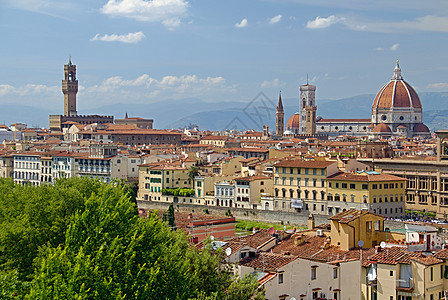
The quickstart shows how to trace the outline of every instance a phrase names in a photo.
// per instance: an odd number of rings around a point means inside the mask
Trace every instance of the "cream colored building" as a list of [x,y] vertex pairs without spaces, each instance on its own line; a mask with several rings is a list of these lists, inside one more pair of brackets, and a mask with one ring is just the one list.
[[218,147],[224,147],[227,140],[229,140],[230,139],[226,136],[206,136],[201,138],[200,143],[202,145],[212,145]]
[[5,154],[0,155],[0,177],[5,178],[13,178],[14,176],[14,158],[12,154],[5,153]]
[[267,210],[294,211],[300,212],[303,211],[308,211],[312,213],[323,214],[327,214],[326,177],[338,172],[337,161],[313,161],[291,160],[284,160],[274,165],[274,193],[273,198],[263,197],[261,198],[262,209]]
[[367,210],[387,217],[400,218],[404,216],[405,210],[405,191],[406,179],[388,174],[383,174],[373,171],[358,171],[349,173],[338,173],[327,178],[327,186],[328,214],[332,215],[344,210],[350,209]]
[[[137,198],[138,200],[172,202],[178,202],[180,196],[171,195],[175,197],[169,197],[170,195],[163,192],[163,190],[170,189],[193,189],[193,183],[189,177],[187,168],[170,165],[155,165],[150,163],[139,165],[139,188]],[[194,192],[192,198],[194,197]]]
[[221,175],[227,176],[230,175],[234,175],[240,173],[242,169],[242,165],[241,161],[245,160],[242,156],[239,156],[235,157],[230,157],[221,161]]
[[416,160],[406,159],[382,159],[360,158],[358,160],[363,163],[368,164],[372,169],[385,174],[389,174],[401,177],[406,179],[406,189],[405,206],[407,210],[431,212],[435,213],[440,218],[447,219],[448,209],[448,162],[443,160],[439,161]]
[[235,178],[235,208],[244,208],[259,209],[261,202],[261,197],[267,197],[272,196],[273,192],[273,182],[271,177],[266,176],[262,175],[256,176],[239,177]]

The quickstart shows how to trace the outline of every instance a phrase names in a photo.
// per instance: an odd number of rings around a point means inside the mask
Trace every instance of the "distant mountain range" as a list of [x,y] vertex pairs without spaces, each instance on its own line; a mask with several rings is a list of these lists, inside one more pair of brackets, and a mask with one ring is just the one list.
[[[201,129],[219,130],[224,129],[223,124],[227,124],[232,120],[236,118],[239,120],[247,120],[247,129],[252,128],[260,131],[262,127],[255,123],[251,122],[243,110],[246,104],[241,104],[240,108],[230,108],[222,110],[201,111],[184,117],[174,122],[168,124],[167,128],[181,128],[191,123],[198,124]],[[365,94],[337,100],[317,100],[317,115],[326,118],[371,118],[371,109],[375,94]],[[431,130],[435,130],[448,128],[448,92],[424,92],[419,94],[424,111],[423,116],[424,122]],[[285,112],[285,125],[289,117],[298,111],[298,99],[283,99],[283,103]],[[271,129],[275,128],[275,107],[272,107],[271,118],[266,117],[264,124],[269,125]],[[277,101],[271,100],[276,105]]]
[[[131,117],[153,118],[155,128],[182,128],[191,124],[197,124],[200,129],[218,130],[229,129],[250,129],[261,130],[264,124],[269,125],[272,131],[275,126],[275,110],[277,103],[277,99],[266,99],[264,95],[249,102],[207,102],[197,98],[171,99],[149,104],[117,104],[100,107],[96,109],[82,111],[81,114],[93,114],[112,115],[116,118],[124,118],[125,112]],[[327,118],[370,118],[374,94],[366,94],[337,100],[317,100],[318,109],[317,115]],[[48,115],[57,113],[52,109],[47,110],[29,106],[22,106],[11,104],[2,104],[0,108],[0,122],[8,125],[18,122],[26,123],[30,127],[48,127]],[[424,122],[432,130],[448,128],[448,92],[434,92],[426,93],[419,93],[424,111]],[[285,121],[298,110],[298,99],[283,99],[285,114]]]

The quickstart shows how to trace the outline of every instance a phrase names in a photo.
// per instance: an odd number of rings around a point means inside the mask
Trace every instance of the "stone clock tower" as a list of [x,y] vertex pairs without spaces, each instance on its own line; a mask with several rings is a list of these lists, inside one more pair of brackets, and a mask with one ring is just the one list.
[[[308,81],[306,85],[301,85],[299,89],[300,93],[299,94],[299,101],[300,123],[300,134],[314,134],[316,130],[315,129],[315,116],[317,108],[315,101],[315,96],[316,86],[310,85],[309,86]],[[314,128],[307,128],[308,124],[313,123],[314,118]]]
[[68,64],[64,65],[64,80],[62,80],[62,91],[64,95],[64,116],[77,116],[76,103],[76,97],[78,90],[78,81],[76,78],[76,65],[73,65],[71,61],[71,56],[68,63]]

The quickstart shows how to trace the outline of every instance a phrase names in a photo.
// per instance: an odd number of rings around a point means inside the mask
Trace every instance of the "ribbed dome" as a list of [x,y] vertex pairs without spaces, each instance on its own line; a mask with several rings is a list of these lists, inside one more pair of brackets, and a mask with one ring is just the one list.
[[396,107],[401,108],[417,108],[421,109],[422,107],[420,100],[417,94],[413,88],[406,82],[402,78],[401,74],[401,70],[397,60],[397,65],[394,71],[394,75],[392,79],[385,85],[381,89],[376,96],[373,105],[373,109],[378,108],[392,108]]
[[389,126],[383,123],[379,123],[381,124],[376,125],[372,131],[374,133],[392,133],[392,132]]
[[292,131],[299,130],[300,126],[300,115],[299,113],[295,113],[295,114],[291,116],[287,122],[286,126],[286,130],[290,130]]
[[417,133],[428,133],[430,132],[429,128],[425,125],[421,123],[420,123],[416,125],[415,125],[413,129],[414,132]]

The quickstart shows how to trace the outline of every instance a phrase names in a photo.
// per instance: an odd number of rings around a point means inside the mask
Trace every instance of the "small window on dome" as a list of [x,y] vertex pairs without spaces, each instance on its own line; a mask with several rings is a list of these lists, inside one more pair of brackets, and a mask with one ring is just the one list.
[[365,127],[364,125],[363,130],[366,130],[366,126]]
[[350,132],[352,130],[352,126],[350,126],[349,128]]
[[400,121],[404,120],[404,118],[405,117],[401,116],[399,118]]
[[382,115],[381,118],[384,122],[387,118],[387,116],[386,115]]
[[322,126],[321,129],[324,130],[324,126]]
[[338,130],[338,126],[337,127],[336,125],[335,130]]

